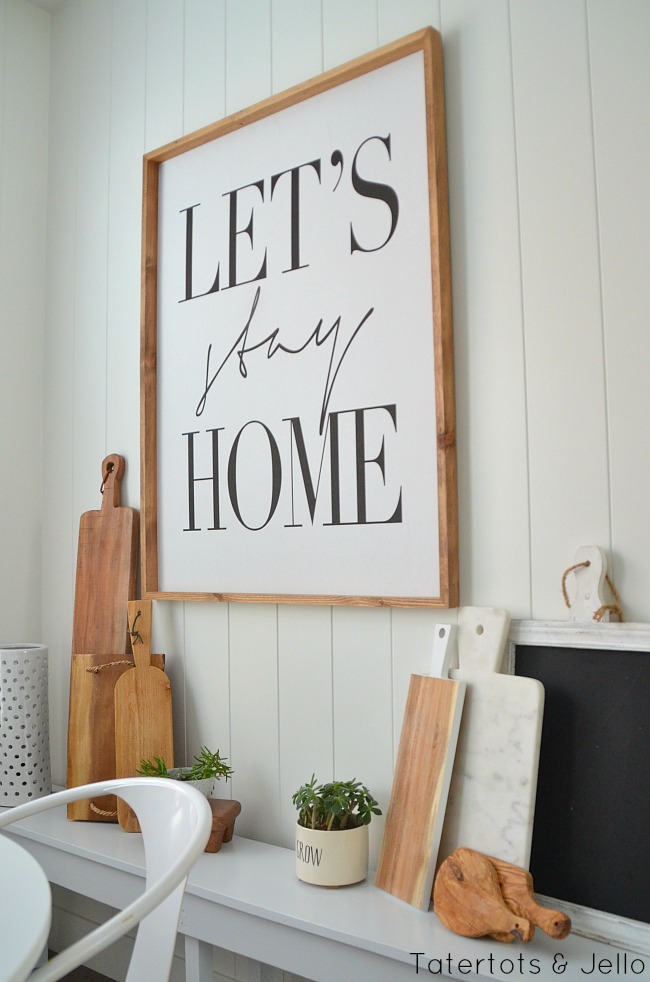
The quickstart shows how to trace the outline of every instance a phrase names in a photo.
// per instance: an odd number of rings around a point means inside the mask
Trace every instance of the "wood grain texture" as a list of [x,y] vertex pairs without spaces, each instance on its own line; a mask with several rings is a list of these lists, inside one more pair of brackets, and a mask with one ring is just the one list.
[[464,686],[455,681],[412,674],[410,683],[392,789],[375,881],[376,886],[425,911],[429,905],[436,861],[464,696]]
[[[114,691],[117,680],[135,665],[130,656],[119,654],[96,654],[76,653],[72,655],[70,678],[70,707],[68,725],[67,787],[77,787],[95,781],[116,778],[114,708]],[[101,798],[70,803],[66,813],[70,820],[84,821],[113,822],[117,821],[117,804],[114,796],[105,796]],[[164,669],[164,655],[154,654],[151,663],[159,669]]]
[[535,899],[533,878],[527,870],[489,855],[490,861],[496,872],[501,893],[507,905],[516,915],[527,919],[551,937],[560,940],[568,936],[571,930],[571,920],[565,913],[539,905]]
[[[106,668],[109,662],[129,662],[130,645],[127,633],[126,602],[135,594],[139,517],[136,510],[120,505],[121,483],[125,467],[124,457],[112,453],[102,461],[102,502],[100,510],[85,512],[80,518],[72,636],[66,769],[66,785],[72,787],[115,776],[113,689],[116,681],[127,665]],[[114,798],[105,798],[98,802],[88,800],[69,804],[67,814],[70,820],[115,821],[116,803]],[[101,668],[96,674],[87,670]]]
[[[116,774],[117,778],[136,776],[142,760],[161,756],[168,768],[174,766],[173,752],[172,701],[171,683],[165,673],[151,664],[151,601],[141,600],[128,603],[128,620],[132,632],[135,667],[125,672],[118,680],[115,687],[115,732]],[[118,799],[118,822],[125,831],[138,831],[139,827],[133,811],[122,801]]]
[[458,848],[443,862],[436,877],[433,895],[435,912],[445,926],[456,933],[466,937],[478,937],[489,936],[504,942],[518,940],[529,942],[534,934],[534,927],[529,920],[514,913],[507,905],[501,893],[497,873],[489,859],[482,853],[470,849]]
[[127,635],[126,602],[135,596],[139,518],[136,510],[120,505],[120,488],[125,465],[123,457],[112,453],[102,462],[102,503],[100,509],[86,512],[80,516],[72,638],[72,653],[128,653],[130,649]]

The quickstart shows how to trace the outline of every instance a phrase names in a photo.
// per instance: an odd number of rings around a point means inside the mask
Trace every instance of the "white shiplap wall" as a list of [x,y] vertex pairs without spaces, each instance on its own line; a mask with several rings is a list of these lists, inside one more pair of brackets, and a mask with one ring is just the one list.
[[46,212],[46,174],[48,123],[49,16],[40,9],[15,0],[0,0],[0,460],[3,466],[0,506],[0,642],[41,641],[41,516],[43,343]]
[[[44,356],[42,454],[40,425],[21,415],[18,447],[3,427],[0,456],[37,483],[43,463],[42,592],[26,560],[16,581],[5,552],[23,541],[3,502],[0,586],[15,606],[6,633],[30,630],[42,602],[42,638],[51,646],[53,777],[65,777],[67,690],[77,528],[80,512],[97,507],[101,459],[112,450],[127,457],[124,503],[137,506],[139,490],[138,376],[141,153],[426,24],[440,28],[444,41],[456,361],[462,604],[505,606],[515,617],[564,618],[560,579],[580,544],[604,547],[629,620],[650,620],[650,525],[647,521],[650,311],[650,69],[646,51],[650,16],[648,0],[148,0],[63,0],[51,16],[47,281],[41,293],[13,289],[16,275],[38,282],[42,211],[34,201],[29,234],[36,268],[26,274],[13,249],[14,187],[26,188],[14,132],[20,99],[13,85],[21,60],[13,42],[21,42],[42,83],[29,88],[28,115],[39,118],[48,60],[46,14],[21,0],[0,0],[0,66],[4,65],[0,107],[0,339],[14,354],[16,368],[37,385]],[[239,832],[289,846],[292,836],[291,792],[312,773],[362,777],[386,804],[409,672],[426,668],[435,614],[426,611],[157,603],[154,646],[166,652],[175,695],[176,743],[180,759],[205,743],[219,745],[237,769],[231,792],[243,802]],[[2,354],[0,410],[13,419],[17,397]],[[38,501],[15,494],[15,506],[30,527],[41,520]],[[29,332],[18,339],[10,325],[24,315]],[[46,341],[40,342],[39,302],[46,305]],[[376,855],[382,822],[376,822],[371,846]]]

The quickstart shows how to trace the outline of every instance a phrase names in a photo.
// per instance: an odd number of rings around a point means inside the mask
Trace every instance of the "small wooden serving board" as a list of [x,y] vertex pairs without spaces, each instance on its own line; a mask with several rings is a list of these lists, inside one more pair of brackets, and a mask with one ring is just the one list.
[[449,641],[451,633],[451,625],[437,625],[431,676],[411,675],[391,794],[375,881],[379,888],[424,911],[429,907],[440,838],[465,694],[465,683],[447,679],[452,650]]
[[[168,769],[173,767],[172,693],[170,680],[165,673],[151,664],[152,603],[149,599],[128,602],[128,622],[130,626],[135,667],[128,670],[119,678],[115,686],[115,744],[116,778],[136,776],[143,759],[151,760],[155,757],[162,757]],[[117,811],[119,824],[126,831],[139,831],[139,826],[135,814],[122,800],[118,799]]]
[[[69,733],[67,767],[67,787],[74,787],[95,781],[113,779],[115,775],[114,689],[117,681],[125,671],[132,669],[134,665],[130,655],[114,654],[91,654],[77,653],[72,656],[70,686]],[[68,818],[72,820],[107,822],[117,822],[117,800],[113,795],[100,798],[70,803],[68,807]],[[164,670],[165,655],[152,654],[152,664],[159,669]]]
[[505,675],[499,672],[511,619],[505,610],[494,608],[467,608],[459,609],[459,668],[450,672],[452,678],[465,681],[467,689],[463,719],[450,788],[439,856],[441,862],[459,847],[466,847],[527,869],[529,864],[534,814],[544,698],[544,688],[538,680]]

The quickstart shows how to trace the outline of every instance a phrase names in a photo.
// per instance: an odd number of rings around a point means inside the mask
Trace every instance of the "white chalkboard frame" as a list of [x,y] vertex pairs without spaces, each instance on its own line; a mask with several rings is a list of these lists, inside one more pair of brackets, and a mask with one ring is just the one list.
[[[560,621],[512,620],[502,668],[506,674],[514,674],[517,646],[533,646],[559,648],[566,648],[568,653],[574,649],[648,652],[650,658],[650,623],[567,623]],[[571,917],[573,933],[593,940],[602,941],[635,952],[650,956],[650,924],[603,911],[572,903],[563,898],[555,898],[538,895],[539,902],[546,906],[563,911]]]
[[[441,39],[437,31],[427,28],[209,126],[144,156],[141,348],[141,510],[142,591],[144,596],[163,599],[407,606],[412,607],[449,607],[458,604],[458,553],[456,456],[448,201],[444,111],[444,94]],[[173,324],[182,301],[191,300],[196,310],[209,294],[225,294],[224,281],[228,275],[232,278],[225,286],[250,284],[255,277],[238,282],[233,273],[235,249],[230,252],[230,272],[224,267],[220,285],[216,276],[211,289],[193,287],[193,279],[199,279],[193,257],[198,250],[194,245],[195,226],[202,214],[196,207],[200,199],[188,196],[184,207],[169,208],[162,192],[166,169],[173,163],[175,175],[187,168],[187,175],[207,147],[241,147],[239,159],[248,159],[256,154],[259,174],[270,177],[264,189],[259,182],[258,192],[269,197],[274,164],[265,159],[265,144],[270,128],[259,129],[259,123],[281,126],[286,115],[301,107],[302,118],[314,125],[319,122],[323,98],[333,98],[333,93],[343,94],[343,108],[338,114],[342,121],[358,119],[360,111],[355,102],[355,86],[362,80],[371,87],[389,67],[393,74],[392,92],[399,92],[401,67],[413,62],[413,57],[422,58],[422,87],[424,111],[419,146],[389,147],[387,135],[393,122],[387,116],[384,129],[373,123],[368,135],[373,151],[397,159],[399,150],[404,161],[410,154],[413,166],[421,165],[425,176],[425,185],[417,207],[407,213],[428,223],[425,275],[405,276],[398,272],[392,281],[379,277],[385,297],[390,299],[394,310],[404,310],[403,316],[393,319],[399,341],[373,351],[376,363],[364,365],[363,381],[377,379],[377,385],[368,385],[368,392],[378,392],[376,403],[363,403],[363,409],[347,409],[339,414],[363,429],[363,413],[381,421],[384,431],[374,435],[374,449],[365,451],[360,463],[358,428],[356,447],[356,521],[343,520],[339,514],[334,517],[335,491],[331,489],[332,507],[331,521],[323,521],[322,525],[336,525],[335,535],[317,537],[305,534],[302,546],[293,531],[303,524],[292,518],[293,524],[284,522],[285,542],[292,542],[292,547],[285,550],[279,529],[272,537],[267,526],[257,528],[252,519],[242,519],[235,506],[239,505],[237,480],[239,459],[234,451],[242,445],[236,441],[244,433],[260,437],[270,458],[270,494],[274,495],[280,473],[286,483],[289,466],[297,468],[299,450],[297,438],[290,446],[291,461],[283,460],[281,469],[275,437],[261,416],[252,418],[241,429],[221,465],[218,457],[223,451],[212,444],[212,472],[205,471],[205,462],[194,465],[194,439],[207,447],[206,439],[227,441],[215,420],[195,425],[180,419],[175,431],[168,423],[176,397],[174,374],[184,382],[190,374],[182,365],[172,344]],[[399,449],[416,479],[407,487],[404,482],[404,508],[415,500],[420,502],[419,516],[405,536],[391,535],[401,520],[402,488],[399,475],[392,492],[397,508],[369,518],[363,508],[358,485],[371,473],[380,494],[382,477],[387,486],[388,457],[392,440],[397,432],[396,405],[381,392],[381,379],[391,375],[398,379],[404,397],[398,408],[403,433],[409,428],[401,421],[418,412],[425,421],[419,438],[418,453],[422,453],[422,467],[416,461],[416,454]],[[185,296],[176,294],[171,302],[163,299],[168,286],[172,252],[165,231],[182,210],[185,227]],[[253,242],[252,207],[253,184],[242,178],[242,184],[231,187],[248,194],[233,225],[232,212],[230,233],[241,253]],[[226,463],[228,467],[223,496],[251,534],[242,533],[228,552],[224,547],[227,521],[217,511],[214,474],[221,473],[225,483]],[[209,546],[204,521],[200,530],[193,512],[185,511],[185,528],[180,521],[180,508],[173,509],[174,502],[185,497],[194,508],[194,494],[208,495],[206,482],[211,483],[213,494]],[[409,311],[414,302],[425,306],[426,332],[430,331],[431,358],[409,350],[413,344]],[[374,205],[375,221],[386,222],[389,206],[394,228],[395,213],[385,189],[389,184],[367,182],[361,190],[366,203]],[[343,159],[334,135],[331,160],[323,158],[322,169],[327,164],[327,180],[335,189],[334,178],[343,178],[346,166],[349,174],[351,157]],[[353,273],[346,277],[336,274],[339,308],[353,307],[358,284]],[[343,385],[342,359],[331,363],[325,394],[331,395],[334,378],[338,387]],[[249,371],[241,356],[241,335],[231,350],[231,367],[238,368],[240,377]],[[206,364],[204,346],[203,363],[196,375],[208,392],[207,381],[218,361]],[[386,244],[376,227],[373,240],[359,250],[369,255],[380,250],[376,243]],[[332,489],[339,477],[327,461],[323,469],[326,445],[323,441],[318,475],[330,468]],[[302,270],[298,249],[292,251],[290,268],[283,268],[284,273]],[[285,415],[275,414],[286,424],[294,418],[295,407],[287,402]],[[246,308],[251,321],[259,298],[259,291],[251,305],[250,290]],[[414,270],[423,252],[414,238],[413,252]],[[326,428],[325,441],[329,435],[328,458],[334,456],[332,432]],[[219,188],[220,197],[234,196],[236,191],[227,186]],[[381,116],[382,99],[380,88],[373,104]],[[232,404],[228,383],[224,383],[224,404]],[[409,102],[406,98],[397,116],[409,114]],[[411,380],[403,367],[409,364],[417,377]],[[179,466],[181,439],[185,456],[183,466]],[[242,532],[230,514],[230,526]],[[298,158],[303,169],[316,169]],[[258,138],[244,139],[253,132],[263,134]],[[329,275],[324,265],[322,283]],[[250,212],[252,222],[246,227],[246,218]],[[291,506],[292,510],[294,488],[291,484]],[[321,550],[318,542],[328,540]],[[167,177],[167,185],[173,184],[173,178]],[[270,348],[266,348],[266,357],[270,360]],[[316,346],[325,339],[316,337]],[[357,534],[362,523],[363,535]],[[186,338],[195,336],[188,330]],[[319,468],[316,459],[314,475]],[[303,451],[303,482],[305,456]],[[347,383],[353,389],[353,379]],[[346,370],[352,361],[351,353]]]

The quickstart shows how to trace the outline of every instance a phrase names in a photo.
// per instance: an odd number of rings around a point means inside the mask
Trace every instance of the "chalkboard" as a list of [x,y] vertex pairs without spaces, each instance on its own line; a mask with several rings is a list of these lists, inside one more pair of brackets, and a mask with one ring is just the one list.
[[648,758],[650,743],[650,654],[642,651],[566,648],[516,643],[514,674],[538,678],[545,686],[545,704],[530,871],[539,894],[643,922],[650,922],[650,769]]

